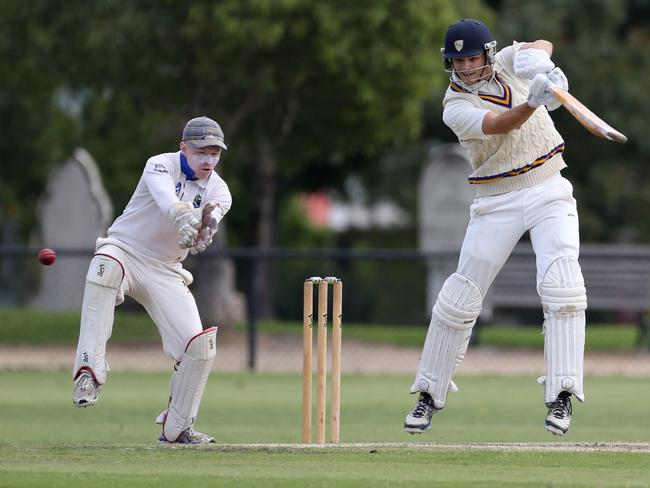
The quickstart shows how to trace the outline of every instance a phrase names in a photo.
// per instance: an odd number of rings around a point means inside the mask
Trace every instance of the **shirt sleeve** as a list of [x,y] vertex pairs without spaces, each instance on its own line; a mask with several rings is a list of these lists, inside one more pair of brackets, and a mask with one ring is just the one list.
[[450,100],[445,104],[443,112],[443,121],[456,135],[460,141],[475,139],[488,139],[490,136],[483,133],[482,125],[484,117],[489,110],[476,107],[469,101],[457,98]]
[[166,215],[173,204],[178,203],[179,200],[175,192],[174,180],[171,174],[171,169],[172,161],[168,158],[158,156],[149,159],[146,164],[143,174],[143,180],[152,197],[163,213]]

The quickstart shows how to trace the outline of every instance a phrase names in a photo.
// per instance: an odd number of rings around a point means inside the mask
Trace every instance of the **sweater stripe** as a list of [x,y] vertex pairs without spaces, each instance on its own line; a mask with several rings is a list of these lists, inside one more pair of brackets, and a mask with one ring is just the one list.
[[468,180],[470,184],[481,184],[490,183],[500,179],[516,176],[523,174],[542,165],[554,156],[565,151],[565,144],[563,143],[554,148],[548,153],[538,158],[531,163],[527,164],[522,167],[498,174],[478,177],[469,177]]
[[[505,107],[510,108],[512,107],[512,96],[510,87],[499,79],[498,76],[495,76],[496,83],[501,86],[503,93],[501,96],[478,92],[477,96],[483,100]],[[453,91],[463,93],[471,93],[455,82],[451,82],[449,86]]]

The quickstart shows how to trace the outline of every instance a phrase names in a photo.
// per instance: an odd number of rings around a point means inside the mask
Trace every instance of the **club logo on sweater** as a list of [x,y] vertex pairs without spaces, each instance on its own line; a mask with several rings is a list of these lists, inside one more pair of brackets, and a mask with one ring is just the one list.
[[198,194],[194,197],[193,204],[194,208],[199,208],[201,204],[202,200],[202,196],[199,194]]

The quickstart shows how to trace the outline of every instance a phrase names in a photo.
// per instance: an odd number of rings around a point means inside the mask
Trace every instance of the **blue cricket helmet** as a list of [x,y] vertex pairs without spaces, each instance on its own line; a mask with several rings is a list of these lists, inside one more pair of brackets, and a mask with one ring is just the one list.
[[481,21],[474,19],[461,19],[449,26],[445,36],[444,46],[441,50],[445,63],[445,69],[451,69],[451,59],[456,58],[462,58],[476,55],[482,52],[486,53],[486,60],[489,64],[493,64],[494,56],[496,49],[496,41],[486,25]]

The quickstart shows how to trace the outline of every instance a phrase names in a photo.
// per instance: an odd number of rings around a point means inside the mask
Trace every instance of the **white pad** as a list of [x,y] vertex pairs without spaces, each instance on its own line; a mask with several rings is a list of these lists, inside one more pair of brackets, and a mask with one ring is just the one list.
[[81,319],[79,339],[73,371],[73,380],[77,377],[81,369],[87,369],[98,383],[102,384],[106,382],[108,367],[105,357],[106,344],[111,335],[114,317],[114,310],[119,289],[124,273],[121,265],[116,259],[103,255],[95,255],[91,261],[87,275],[81,314]]
[[217,328],[213,327],[205,330],[190,340],[180,361],[172,375],[170,387],[171,392],[169,404],[163,426],[163,435],[167,441],[174,443],[182,431],[192,426],[195,420],[210,370],[216,354],[216,338]]
[[587,306],[586,292],[580,267],[576,258],[564,257],[553,262],[547,270],[540,287],[540,293],[544,310],[545,359],[547,367],[546,376],[539,379],[540,383],[545,384],[545,403],[554,402],[561,391],[572,392],[580,401],[584,401],[583,384],[583,373],[585,330],[585,310]]
[[481,311],[482,301],[482,293],[478,285],[472,280],[457,273],[453,273],[444,283],[432,311],[432,316],[422,353],[418,370],[415,380],[411,388],[411,393],[422,392],[428,392],[433,399],[436,408],[442,408],[445,404],[448,391],[456,391],[457,387],[451,380],[456,369],[462,361],[466,352],[473,327]]

